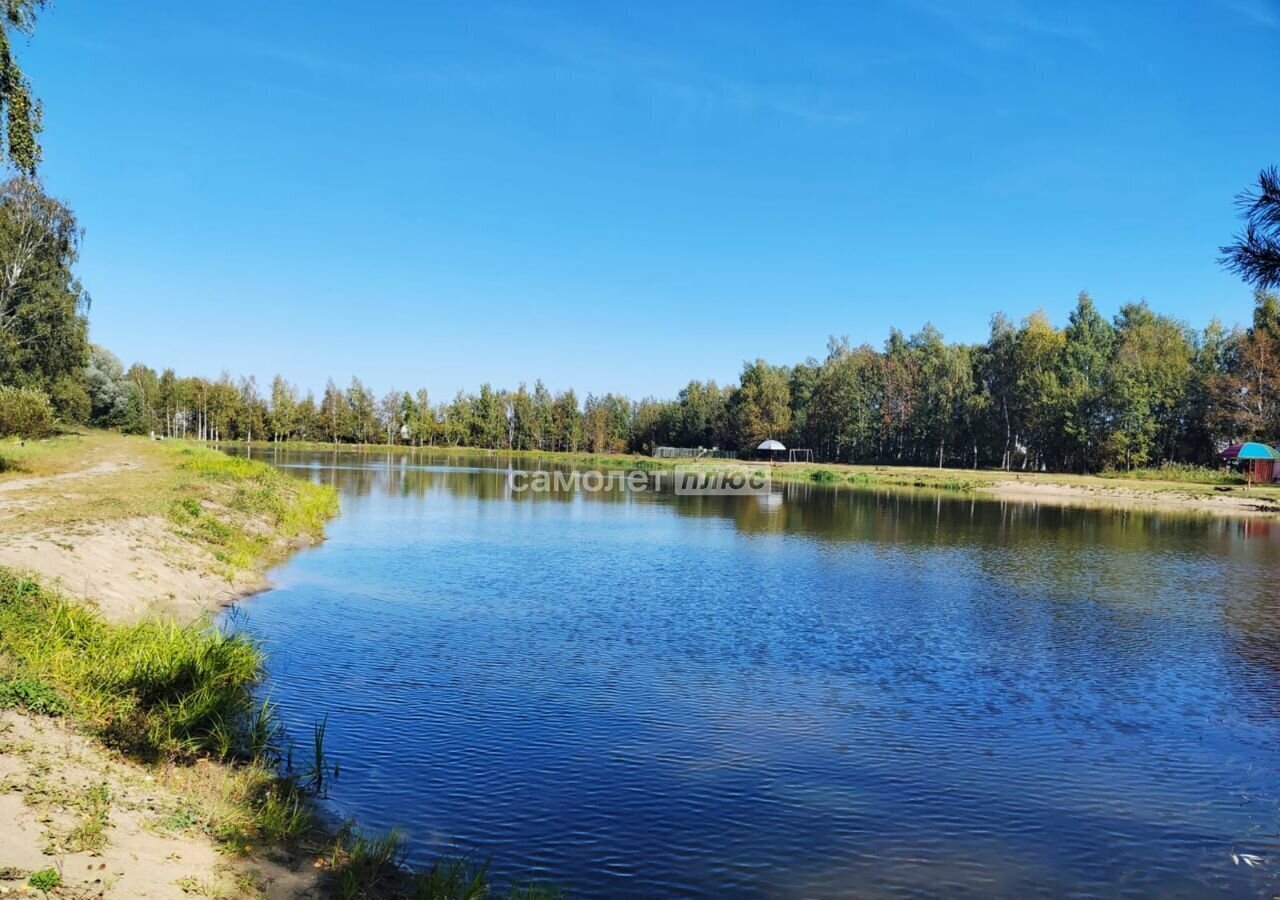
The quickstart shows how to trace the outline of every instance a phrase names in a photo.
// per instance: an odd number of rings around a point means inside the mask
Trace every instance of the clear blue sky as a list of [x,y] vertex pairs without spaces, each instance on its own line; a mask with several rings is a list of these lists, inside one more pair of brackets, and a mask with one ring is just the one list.
[[931,320],[951,339],[980,341],[995,310],[1020,318],[1040,306],[1061,323],[1080,289],[1091,291],[1106,314],[1138,297],[1191,322],[1248,320],[1251,293],[1214,263],[1237,224],[1231,200],[1267,164],[1280,163],[1280,122],[1272,95],[1280,80],[1279,0],[1197,0],[1180,3],[897,2],[893,3],[490,3],[58,0],[19,54],[46,106],[44,177],[51,191],[70,200],[87,231],[80,274],[93,296],[92,336],[122,357],[192,374],[255,373],[264,384],[279,370],[307,388],[359,374],[376,389],[428,387],[437,400],[486,380],[505,387],[542,376],[552,388],[671,395],[691,377],[733,380],[746,357],[789,363],[822,353],[830,333],[881,344],[891,324],[910,332]]

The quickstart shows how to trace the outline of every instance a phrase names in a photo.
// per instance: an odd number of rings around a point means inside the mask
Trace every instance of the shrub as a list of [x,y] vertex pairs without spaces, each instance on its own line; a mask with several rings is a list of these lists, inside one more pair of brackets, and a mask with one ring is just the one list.
[[0,388],[0,436],[43,437],[53,430],[55,420],[53,408],[48,397],[43,392],[33,388],[24,388],[5,386]]

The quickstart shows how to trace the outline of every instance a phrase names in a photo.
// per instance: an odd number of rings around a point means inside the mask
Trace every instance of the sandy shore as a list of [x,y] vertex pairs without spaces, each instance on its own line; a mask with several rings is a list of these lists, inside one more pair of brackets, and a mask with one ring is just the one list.
[[1081,485],[1025,480],[1000,480],[980,489],[982,494],[999,499],[1021,502],[1046,503],[1051,505],[1099,509],[1108,508],[1212,514],[1218,516],[1251,517],[1274,517],[1280,515],[1280,505],[1275,500],[1256,491],[1250,493],[1237,488],[1230,492],[1214,493],[1179,491],[1176,487],[1154,488],[1104,484],[1100,485]]
[[164,772],[156,772],[113,755],[60,720],[0,710],[0,890],[23,891],[30,873],[50,869],[58,871],[63,886],[51,896],[122,898],[255,897],[288,898],[314,896],[315,871],[303,861],[286,862],[263,857],[226,855],[191,819],[191,805],[184,794],[168,783]]
[[[220,783],[200,776],[199,767],[154,769],[125,759],[79,733],[66,721],[13,710],[0,711],[0,892],[41,896],[26,884],[31,873],[53,868],[64,885],[50,896],[83,898],[306,897],[316,894],[314,861],[268,853],[229,854],[202,829],[191,797]],[[209,550],[159,514],[132,515],[130,492],[145,488],[146,478],[163,478],[165,462],[136,440],[99,436],[85,443],[83,457],[69,470],[37,475],[17,474],[0,479],[0,565],[37,574],[44,582],[97,606],[106,618],[123,623],[158,613],[186,621],[268,585],[260,570],[231,571]],[[214,517],[228,511],[211,508]]]
[[[0,566],[36,573],[47,584],[94,605],[112,622],[132,621],[155,613],[188,622],[271,585],[258,567],[236,568],[220,563],[208,545],[183,534],[170,519],[147,508],[131,509],[131,496],[153,490],[155,483],[166,477],[171,461],[155,454],[145,439],[95,435],[83,443],[83,456],[68,464],[74,467],[46,475],[19,474],[0,481]],[[205,501],[206,512],[216,519],[245,518],[219,503]],[[281,537],[271,556],[284,556],[290,543]],[[248,524],[264,532],[270,529],[264,522]]]

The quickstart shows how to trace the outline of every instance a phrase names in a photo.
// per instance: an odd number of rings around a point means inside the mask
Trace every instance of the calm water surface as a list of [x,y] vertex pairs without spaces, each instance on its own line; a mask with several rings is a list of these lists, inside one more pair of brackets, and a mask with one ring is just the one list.
[[[329,805],[370,828],[402,827],[417,863],[445,849],[491,856],[497,876],[542,873],[581,897],[1112,896],[1269,896],[1280,888],[1277,802],[1280,791],[1280,527],[789,485],[774,499],[571,493],[512,496],[500,458],[269,452],[266,459],[341,490],[343,510],[322,546],[302,552],[272,575],[279,587],[244,604],[241,613],[271,651],[269,692],[301,743],[318,717],[329,715],[329,751],[343,766]],[[1257,869],[1232,862],[1232,849],[1265,858]]]

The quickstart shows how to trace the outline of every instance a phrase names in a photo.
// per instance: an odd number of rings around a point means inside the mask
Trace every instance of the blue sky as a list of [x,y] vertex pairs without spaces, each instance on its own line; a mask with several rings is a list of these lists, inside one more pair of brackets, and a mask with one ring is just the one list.
[[192,374],[253,373],[265,384],[277,370],[307,388],[359,374],[376,389],[428,387],[438,400],[487,380],[504,387],[541,377],[553,388],[670,395],[691,377],[733,380],[746,357],[787,363],[822,354],[829,334],[880,344],[892,324],[911,332],[930,320],[953,340],[980,340],[997,309],[1019,318],[1040,307],[1061,322],[1083,288],[1109,313],[1137,298],[1200,326],[1213,314],[1230,323],[1249,318],[1251,293],[1214,263],[1236,226],[1231,198],[1280,157],[1280,122],[1268,98],[1280,75],[1280,0],[1199,0],[1182,3],[887,2],[883,3],[459,3],[237,0],[205,3],[58,0],[19,53],[46,108],[44,179],[51,191],[70,200],[87,231],[80,272],[93,297],[92,336],[122,357]]

